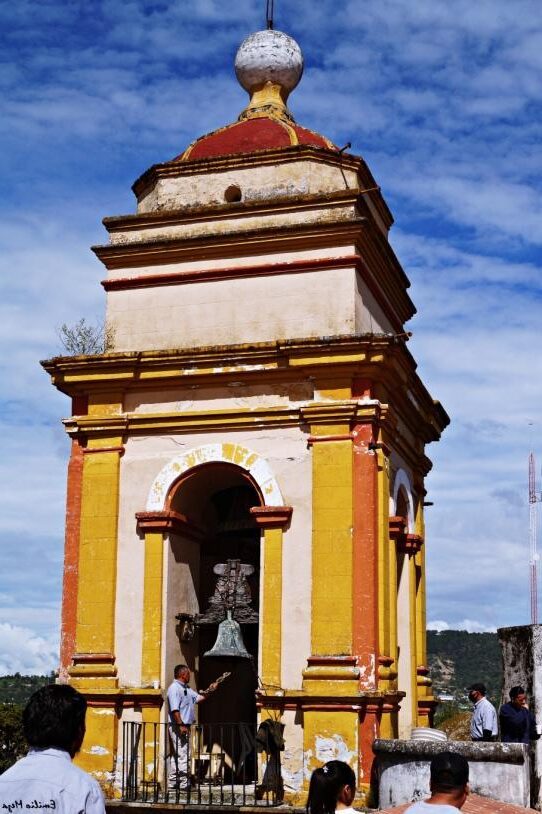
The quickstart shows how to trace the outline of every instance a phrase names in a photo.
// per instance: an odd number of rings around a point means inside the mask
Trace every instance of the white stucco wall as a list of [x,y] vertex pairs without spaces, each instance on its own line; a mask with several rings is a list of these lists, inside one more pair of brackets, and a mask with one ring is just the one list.
[[196,347],[200,345],[235,344],[301,337],[312,337],[353,333],[355,329],[355,270],[351,268],[262,277],[242,278],[190,284],[109,292],[107,306],[107,324],[114,332],[115,351],[125,351]]

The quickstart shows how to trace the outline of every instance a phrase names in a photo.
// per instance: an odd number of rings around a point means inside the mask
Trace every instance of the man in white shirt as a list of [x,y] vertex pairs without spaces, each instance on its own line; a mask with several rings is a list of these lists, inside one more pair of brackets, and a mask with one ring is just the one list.
[[208,694],[216,688],[216,684],[211,684],[207,691],[196,692],[189,686],[190,676],[190,670],[186,665],[180,664],[174,667],[174,680],[169,687],[167,693],[169,712],[169,728],[172,747],[170,758],[170,768],[169,783],[176,789],[185,790],[189,789],[189,768],[190,726],[194,724],[196,719],[195,706],[205,700]]
[[480,683],[475,683],[468,688],[469,692],[468,698],[474,705],[470,729],[471,740],[490,742],[495,740],[498,734],[497,713],[495,707],[486,699],[486,688],[484,684]]
[[85,733],[86,698],[69,685],[48,685],[35,692],[31,697],[23,713],[23,726],[25,737],[30,747],[28,754],[17,762],[0,776],[0,811],[13,814],[21,810],[38,809],[54,810],[58,814],[105,814],[103,794],[97,781],[72,763],[72,759],[81,747]]
[[403,814],[457,814],[457,810],[462,808],[469,793],[468,781],[469,777],[469,767],[468,762],[463,756],[450,752],[442,752],[433,758],[430,765],[430,783],[431,797],[425,801],[419,801],[408,808]]

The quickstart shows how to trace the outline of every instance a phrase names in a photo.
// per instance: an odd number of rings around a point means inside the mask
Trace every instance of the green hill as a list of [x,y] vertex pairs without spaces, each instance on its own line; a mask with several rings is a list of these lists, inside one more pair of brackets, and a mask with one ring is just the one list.
[[465,631],[448,630],[439,632],[429,630],[427,634],[428,657],[434,689],[436,695],[445,694],[453,695],[455,700],[468,706],[466,687],[475,682],[483,682],[488,690],[487,695],[492,702],[499,705],[502,687],[502,662],[497,633],[469,633]]
[[55,676],[53,672],[48,676],[38,675],[26,676],[16,673],[13,675],[8,675],[0,676],[0,704],[12,704],[25,705],[32,693],[40,687],[55,681]]

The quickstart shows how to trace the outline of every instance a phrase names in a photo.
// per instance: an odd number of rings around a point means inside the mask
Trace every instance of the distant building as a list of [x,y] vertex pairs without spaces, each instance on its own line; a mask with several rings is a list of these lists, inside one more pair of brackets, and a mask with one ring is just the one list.
[[[449,418],[419,380],[403,325],[414,313],[406,276],[387,240],[392,217],[366,162],[295,122],[285,102],[302,75],[302,56],[296,43],[281,32],[268,31],[249,36],[238,53],[235,69],[251,100],[237,121],[195,141],[175,159],[153,166],[135,182],[137,214],[105,218],[111,242],[93,249],[106,268],[107,323],[114,345],[104,356],[55,358],[43,364],[56,387],[71,397],[73,415],[64,423],[71,438],[62,633],[62,675],[89,697],[88,735],[80,763],[103,777],[112,776],[124,720],[164,721],[163,695],[176,662],[187,662],[201,688],[229,666],[236,676],[199,710],[200,721],[247,721],[274,715],[285,724],[284,780],[289,801],[301,800],[310,770],[333,756],[352,761],[363,791],[369,785],[374,737],[409,736],[411,725],[428,725],[435,703],[428,674],[425,637],[424,478],[431,467],[424,446],[438,439]],[[178,614],[189,622],[205,611],[217,584],[213,566],[234,558],[255,569],[248,579],[258,623],[242,625],[242,635],[265,689],[255,702],[251,662],[204,657],[216,638],[217,626],[201,625],[193,637],[180,635]]]

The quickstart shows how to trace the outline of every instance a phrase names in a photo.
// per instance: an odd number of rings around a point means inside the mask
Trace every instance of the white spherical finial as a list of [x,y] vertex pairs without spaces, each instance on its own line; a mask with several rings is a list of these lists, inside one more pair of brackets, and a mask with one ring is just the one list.
[[235,60],[235,70],[238,80],[244,89],[251,94],[268,83],[280,86],[283,98],[286,99],[288,95],[300,81],[303,71],[303,57],[300,47],[294,39],[280,31],[269,29],[253,33],[244,40],[238,50]]

